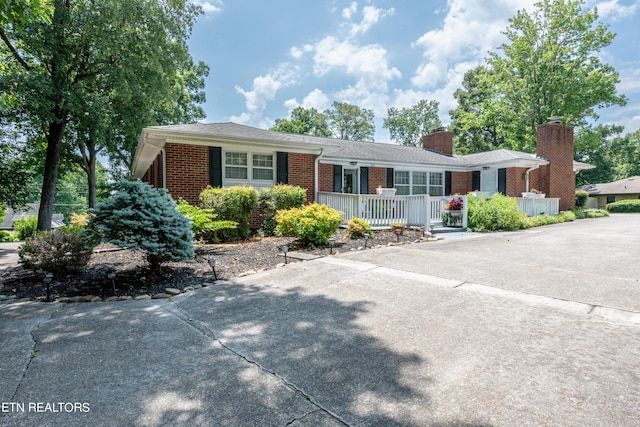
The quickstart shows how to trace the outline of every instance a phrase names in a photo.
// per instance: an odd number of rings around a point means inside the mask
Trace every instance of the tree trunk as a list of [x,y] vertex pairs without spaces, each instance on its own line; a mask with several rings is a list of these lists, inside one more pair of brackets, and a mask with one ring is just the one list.
[[47,147],[44,173],[40,204],[38,214],[38,225],[37,229],[40,231],[51,231],[53,212],[59,168],[62,140],[66,123],[65,119],[61,121],[50,123],[47,138]]
[[[87,172],[88,194],[88,205],[89,209],[95,208],[97,203],[97,189],[96,166],[96,154],[95,149],[90,150],[89,156],[89,160],[87,166]],[[89,146],[91,147],[91,143]]]

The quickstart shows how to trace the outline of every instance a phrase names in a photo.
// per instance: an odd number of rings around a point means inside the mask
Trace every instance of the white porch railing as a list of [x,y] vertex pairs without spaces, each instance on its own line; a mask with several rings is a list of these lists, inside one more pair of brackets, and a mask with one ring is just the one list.
[[520,210],[529,216],[532,217],[544,215],[555,215],[559,214],[559,198],[516,198],[517,203]]
[[[358,217],[367,220],[372,226],[377,228],[388,227],[394,222],[402,223],[408,226],[421,226],[428,230],[432,224],[437,225],[442,223],[441,215],[445,204],[454,197],[450,196],[444,197],[432,197],[428,195],[398,196],[387,196],[363,194],[354,194],[319,192],[316,199],[318,203],[327,205],[343,213],[342,217],[345,222],[354,217]],[[466,196],[455,196],[463,198],[463,206],[462,226],[466,228],[467,218],[467,203]]]

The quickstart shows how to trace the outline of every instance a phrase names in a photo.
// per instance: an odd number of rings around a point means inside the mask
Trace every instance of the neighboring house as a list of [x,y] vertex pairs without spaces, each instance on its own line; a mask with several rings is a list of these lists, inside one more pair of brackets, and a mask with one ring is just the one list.
[[[35,203],[30,203],[23,209],[14,210],[10,207],[6,207],[6,212],[5,216],[0,224],[0,230],[14,230],[14,221],[18,219],[22,219],[28,216],[38,216],[39,204]],[[52,228],[57,228],[65,225],[63,221],[63,214],[54,214],[52,218]]]
[[543,191],[549,197],[560,198],[560,210],[574,208],[575,173],[593,166],[573,161],[573,127],[555,123],[541,125],[538,129],[537,154],[499,150],[463,156],[453,155],[453,134],[440,130],[423,137],[423,148],[381,143],[342,140],[305,135],[274,132],[232,123],[212,123],[148,127],[142,130],[132,167],[133,175],[157,187],[165,187],[175,199],[182,198],[196,204],[200,193],[206,186],[223,187],[245,184],[260,188],[282,182],[307,188],[307,202],[315,201],[317,192],[375,194],[378,187],[396,188],[398,195],[415,194],[447,195],[479,190],[519,197],[521,193],[533,188]]
[[604,209],[608,203],[629,199],[640,199],[640,176],[634,176],[628,178],[608,183],[593,184],[581,187],[580,189],[588,192],[590,197],[591,198],[597,201],[588,207],[595,207]]

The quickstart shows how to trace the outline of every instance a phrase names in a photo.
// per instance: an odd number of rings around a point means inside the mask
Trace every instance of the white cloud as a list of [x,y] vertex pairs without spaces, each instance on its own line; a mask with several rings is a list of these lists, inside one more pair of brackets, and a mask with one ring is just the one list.
[[[281,88],[289,86],[296,83],[295,76],[297,72],[297,68],[287,64],[281,64],[279,68],[272,73],[254,78],[251,90],[246,90],[239,86],[236,86],[236,91],[245,97],[245,104],[250,116],[254,118],[260,117],[266,108],[267,102],[274,99],[277,93]],[[236,117],[242,117],[246,119],[244,114]],[[247,124],[247,121],[242,122]]]
[[305,44],[305,45],[301,47],[297,47],[295,46],[290,49],[290,54],[293,58],[298,59],[300,59],[305,53],[312,52],[314,48],[313,45],[309,44]]
[[330,105],[330,101],[328,96],[321,91],[321,90],[317,88],[312,91],[303,99],[302,106],[307,109],[314,108],[320,111],[327,109]]
[[352,2],[349,6],[348,8],[344,8],[342,11],[342,17],[348,20],[350,20],[353,14],[357,13],[357,2]]
[[615,20],[632,16],[636,13],[640,5],[640,0],[636,0],[631,4],[626,6],[619,4],[619,0],[607,0],[594,3],[594,6],[597,7],[599,18],[603,20]]
[[385,10],[371,6],[365,6],[363,9],[363,18],[361,22],[356,24],[351,25],[350,35],[355,36],[359,34],[364,34],[372,26],[379,22],[380,19],[394,14],[395,12],[394,8],[389,9]]
[[193,3],[202,7],[203,11],[206,16],[212,16],[222,11],[223,4],[222,0],[206,1],[208,0],[193,0]]

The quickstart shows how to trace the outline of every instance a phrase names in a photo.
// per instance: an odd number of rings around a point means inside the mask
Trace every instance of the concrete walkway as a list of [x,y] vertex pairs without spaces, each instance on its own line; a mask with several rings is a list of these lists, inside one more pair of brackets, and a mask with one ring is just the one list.
[[413,426],[613,425],[634,427],[640,418],[640,262],[640,215],[619,215],[609,218],[579,221],[517,232],[355,252],[304,262],[205,288],[167,300],[72,304],[19,303],[0,304],[0,426],[119,426],[124,425],[279,426],[390,425]]

